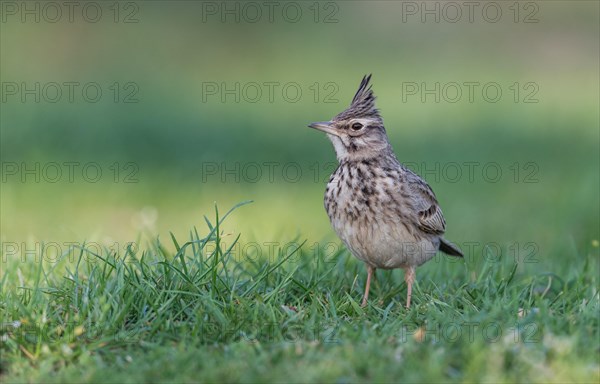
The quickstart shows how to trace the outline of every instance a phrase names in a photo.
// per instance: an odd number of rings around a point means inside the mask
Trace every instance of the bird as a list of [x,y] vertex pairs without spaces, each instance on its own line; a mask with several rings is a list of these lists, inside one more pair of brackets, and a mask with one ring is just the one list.
[[407,287],[406,308],[410,308],[413,284],[416,277],[415,269],[434,257],[438,250],[451,256],[464,257],[460,248],[443,237],[446,229],[446,223],[435,194],[426,181],[402,164],[397,158],[390,143],[380,112],[376,107],[371,82],[371,75],[365,75],[349,107],[330,120],[311,123],[308,127],[324,132],[333,145],[339,165],[330,177],[325,190],[324,206],[334,231],[353,255],[366,264],[367,276],[361,307],[367,306],[371,282],[377,269],[405,269],[404,277]]

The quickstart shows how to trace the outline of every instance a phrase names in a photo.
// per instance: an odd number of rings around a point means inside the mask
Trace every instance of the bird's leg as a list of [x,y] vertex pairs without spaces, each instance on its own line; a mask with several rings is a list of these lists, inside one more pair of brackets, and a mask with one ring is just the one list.
[[415,268],[413,267],[407,267],[405,271],[405,281],[407,284],[407,299],[406,308],[410,308],[411,299],[412,293],[412,285],[415,279]]
[[367,274],[368,272],[366,284],[365,291],[361,305],[361,307],[365,307],[367,304],[371,280],[371,278],[375,270],[375,268],[368,265],[367,266]]

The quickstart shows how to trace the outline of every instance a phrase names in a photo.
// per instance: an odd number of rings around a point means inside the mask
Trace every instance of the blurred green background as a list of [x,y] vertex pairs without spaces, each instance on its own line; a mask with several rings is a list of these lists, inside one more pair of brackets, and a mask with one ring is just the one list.
[[[599,225],[599,4],[592,1],[498,2],[503,15],[493,23],[494,9],[475,8],[471,23],[464,7],[457,21],[455,10],[437,2],[439,22],[423,12],[424,2],[313,2],[279,3],[269,20],[268,8],[259,4],[260,12],[236,2],[153,1],[132,3],[101,3],[102,15],[96,23],[83,16],[81,2],[71,23],[65,14],[55,23],[52,8],[39,21],[4,8],[0,39],[2,183],[1,200],[1,238],[2,242],[131,241],[142,235],[167,237],[169,230],[184,238],[192,226],[204,226],[203,214],[211,214],[215,201],[223,211],[242,200],[255,200],[231,217],[226,231],[242,234],[242,241],[335,240],[322,204],[325,183],[336,158],[325,136],[306,127],[312,121],[327,120],[347,107],[363,75],[373,73],[373,85],[389,136],[399,158],[425,177],[437,193],[448,223],[448,237],[462,245],[468,242],[514,244],[536,243],[541,261],[549,249],[597,248]],[[497,103],[485,99],[481,88],[491,83],[503,92]],[[90,162],[93,168],[103,172],[99,182],[87,181],[81,171]],[[87,101],[82,93],[83,85],[97,83],[90,91],[102,89],[97,102]],[[410,85],[432,89],[439,83],[439,103],[433,94],[411,92]],[[477,82],[472,101],[467,96],[465,82]],[[76,162],[72,183],[63,162]],[[76,82],[72,101],[68,99],[66,82]],[[40,181],[23,169],[35,169],[38,162]],[[63,176],[55,182],[55,164],[59,164]],[[459,84],[463,93],[455,103],[455,84]],[[59,84],[63,95],[57,99],[55,83]]]

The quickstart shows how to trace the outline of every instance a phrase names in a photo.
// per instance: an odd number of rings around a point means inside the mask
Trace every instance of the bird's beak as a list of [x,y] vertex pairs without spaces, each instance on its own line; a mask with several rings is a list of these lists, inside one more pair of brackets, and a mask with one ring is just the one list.
[[332,125],[332,123],[328,121],[324,122],[317,122],[311,123],[308,127],[322,131],[326,133],[334,135],[339,137],[340,135]]

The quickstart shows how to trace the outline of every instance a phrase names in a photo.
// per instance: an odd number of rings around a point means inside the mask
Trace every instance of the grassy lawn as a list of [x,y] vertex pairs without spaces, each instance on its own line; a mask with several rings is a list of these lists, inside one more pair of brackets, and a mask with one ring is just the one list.
[[[359,307],[365,276],[364,267],[342,248],[333,252],[324,243],[315,248],[296,239],[276,250],[276,258],[238,249],[231,235],[224,247],[228,216],[214,212],[203,229],[192,230],[189,238],[134,244],[126,252],[77,246],[59,256],[50,248],[28,256],[27,262],[9,259],[2,274],[2,382],[126,382],[259,381],[328,382],[469,381],[597,382],[600,377],[598,361],[598,241],[579,244],[567,251],[556,248],[547,254],[532,252],[513,257],[510,244],[501,244],[499,250],[486,250],[483,257],[468,257],[460,261],[440,256],[419,269],[414,305],[408,310],[403,307],[406,291],[401,272],[378,272],[368,308]],[[239,207],[230,217],[242,214],[247,207]]]

